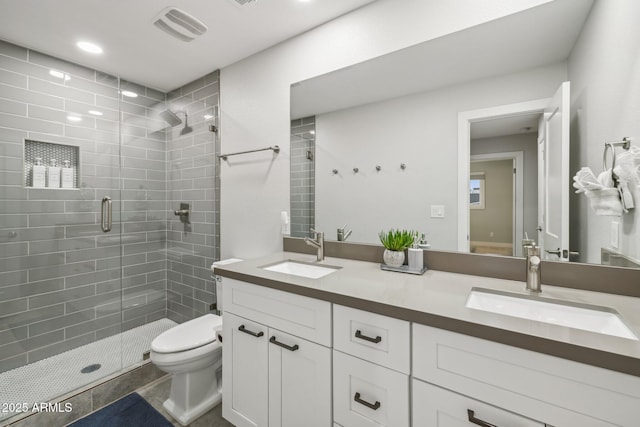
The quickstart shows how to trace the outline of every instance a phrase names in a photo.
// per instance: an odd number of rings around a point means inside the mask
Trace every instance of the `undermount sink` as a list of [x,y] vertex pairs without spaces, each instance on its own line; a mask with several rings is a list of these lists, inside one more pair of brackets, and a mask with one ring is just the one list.
[[599,333],[628,339],[639,340],[636,336],[625,324],[618,313],[611,308],[549,299],[536,296],[523,295],[480,288],[473,288],[467,300],[465,306],[469,308],[557,325]]
[[334,272],[343,267],[301,261],[287,260],[261,267],[266,270],[313,279],[321,278]]

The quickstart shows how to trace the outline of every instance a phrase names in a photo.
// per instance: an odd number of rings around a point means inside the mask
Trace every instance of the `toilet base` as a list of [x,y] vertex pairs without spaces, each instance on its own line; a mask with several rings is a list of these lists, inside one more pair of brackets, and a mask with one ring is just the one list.
[[171,416],[184,426],[188,425],[193,421],[219,404],[222,399],[222,393],[218,392],[197,405],[186,410],[181,409],[171,398],[167,399],[163,404],[163,406]]
[[169,414],[181,424],[185,426],[219,404],[222,399],[222,361],[218,360],[214,365],[194,371],[173,374],[170,395],[163,405]]

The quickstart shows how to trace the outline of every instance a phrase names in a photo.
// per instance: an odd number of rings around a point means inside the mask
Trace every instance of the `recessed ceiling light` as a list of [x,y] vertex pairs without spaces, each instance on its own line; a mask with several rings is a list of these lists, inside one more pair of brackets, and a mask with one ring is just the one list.
[[308,132],[312,135],[315,135],[315,130],[311,130]]
[[89,53],[96,54],[101,54],[104,50],[99,46],[93,43],[88,42],[84,41],[78,41],[76,45],[80,49]]
[[125,90],[121,92],[123,96],[134,98],[135,98],[139,95],[137,93],[130,91]]
[[77,115],[68,115],[67,118],[68,121],[73,122],[78,122],[82,121],[82,117]]
[[210,114],[205,114],[204,117],[205,120],[208,120],[213,119],[214,116]]
[[88,113],[95,116],[101,116],[104,114],[100,111],[96,110],[89,110]]
[[70,76],[60,71],[52,69],[50,69],[49,74],[54,77],[57,78],[62,79],[65,81],[66,81],[70,80]]

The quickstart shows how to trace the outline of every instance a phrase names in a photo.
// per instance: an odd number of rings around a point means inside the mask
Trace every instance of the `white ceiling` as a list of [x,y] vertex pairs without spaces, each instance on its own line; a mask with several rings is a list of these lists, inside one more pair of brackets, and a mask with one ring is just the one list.
[[503,136],[527,133],[538,133],[538,122],[542,113],[534,113],[532,114],[524,114],[495,119],[472,122],[470,128],[470,136],[471,140],[477,139],[498,137]]
[[513,73],[566,60],[576,41],[592,5],[593,0],[563,0],[548,3],[477,26],[432,40],[340,70],[294,84],[292,88],[291,118],[300,118],[435,89],[483,78]]
[[[222,68],[376,0],[259,0],[240,6],[233,0],[0,0],[0,38],[41,52],[122,77],[127,80],[165,91],[177,88],[217,69]],[[183,10],[204,22],[209,30],[200,37],[190,42],[182,42],[159,30],[152,23],[157,14],[169,5]],[[79,50],[74,44],[82,39],[100,44],[105,52],[100,55],[89,55]]]

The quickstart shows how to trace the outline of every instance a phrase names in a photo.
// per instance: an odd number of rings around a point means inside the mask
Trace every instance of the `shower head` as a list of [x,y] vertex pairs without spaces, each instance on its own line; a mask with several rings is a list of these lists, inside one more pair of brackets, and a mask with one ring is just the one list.
[[188,115],[186,111],[184,111],[185,119],[185,124],[184,128],[180,131],[180,135],[184,135],[189,133],[192,132],[193,128],[188,125]]
[[176,126],[182,123],[182,122],[178,116],[173,112],[172,111],[167,109],[168,110],[161,111],[158,115],[172,127]]

